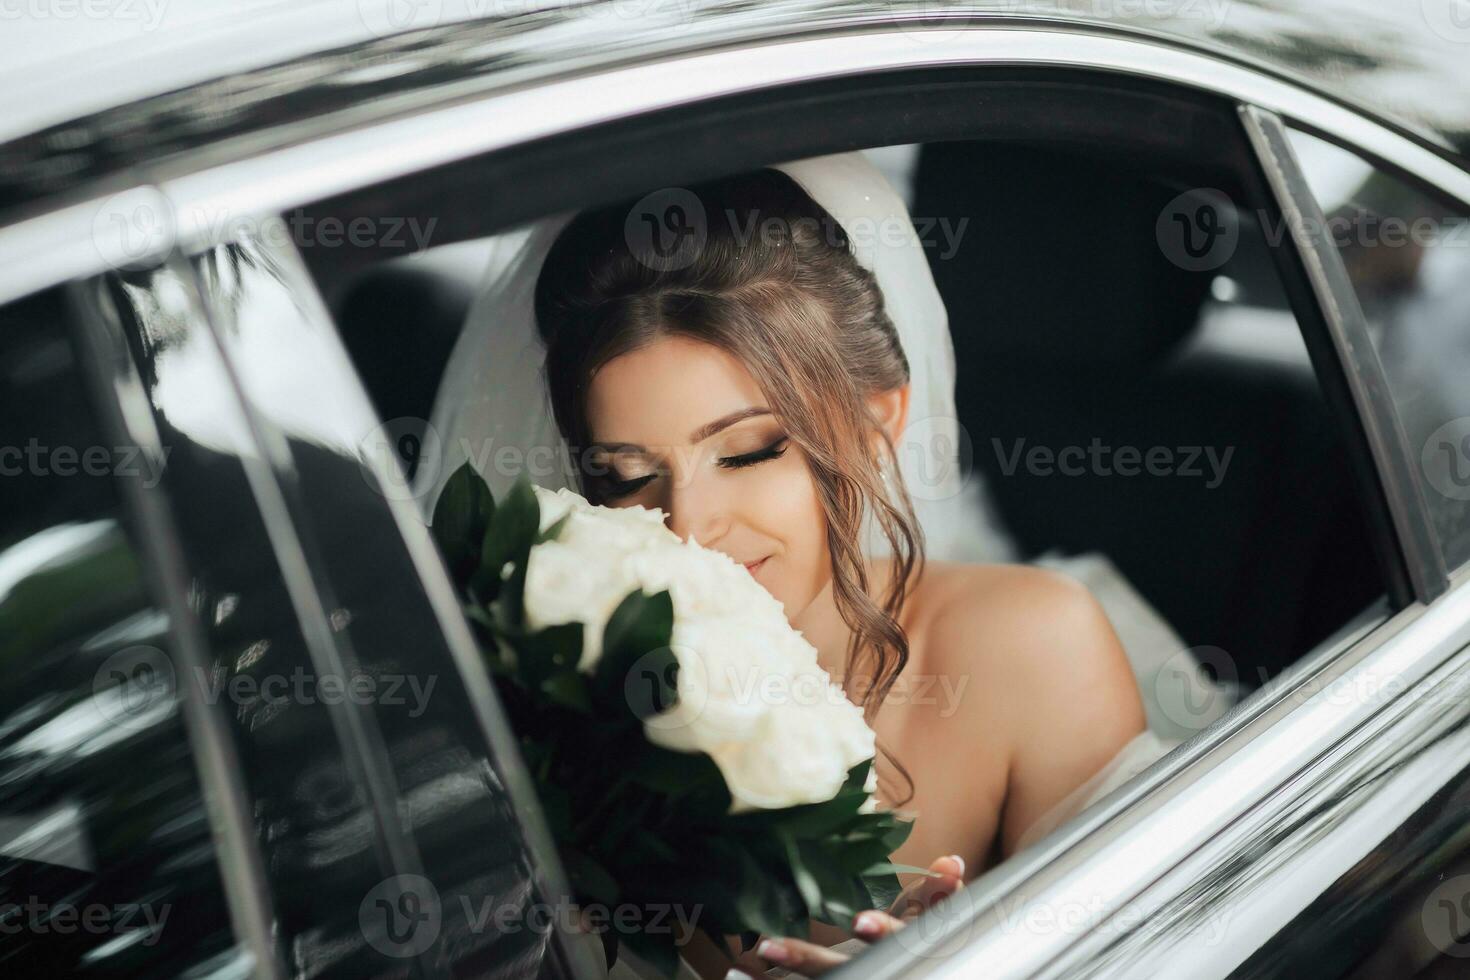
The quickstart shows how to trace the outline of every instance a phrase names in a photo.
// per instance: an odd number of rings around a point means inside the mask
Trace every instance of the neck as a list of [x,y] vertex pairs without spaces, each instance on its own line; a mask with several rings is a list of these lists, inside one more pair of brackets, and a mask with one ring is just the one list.
[[[816,648],[818,663],[831,677],[833,681],[842,684],[848,672],[847,653],[853,632],[843,619],[835,601],[833,580],[829,581],[809,606],[791,620],[791,625],[802,633],[805,639]],[[870,594],[881,595],[886,583],[884,562],[866,558]],[[859,670],[870,669],[859,666]]]
[[846,650],[853,632],[842,619],[835,602],[833,583],[829,580],[817,597],[800,613],[791,620],[791,625],[802,633],[803,637],[816,648],[818,663],[834,680],[840,682],[846,671]]

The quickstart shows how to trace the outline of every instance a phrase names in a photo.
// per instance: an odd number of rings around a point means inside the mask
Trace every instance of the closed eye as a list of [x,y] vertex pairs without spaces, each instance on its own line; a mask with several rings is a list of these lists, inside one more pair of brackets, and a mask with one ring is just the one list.
[[781,457],[786,450],[788,437],[783,436],[766,447],[750,453],[720,458],[719,466],[730,469],[737,469]]
[[652,473],[627,480],[619,480],[609,477],[605,478],[605,484],[602,490],[603,499],[617,499],[631,495],[635,493],[654,479],[659,474]]

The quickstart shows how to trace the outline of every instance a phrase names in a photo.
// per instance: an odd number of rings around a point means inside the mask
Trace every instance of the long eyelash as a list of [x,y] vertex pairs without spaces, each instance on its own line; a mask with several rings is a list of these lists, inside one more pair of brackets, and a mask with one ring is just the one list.
[[636,492],[652,480],[658,474],[649,474],[644,476],[622,481],[610,481],[608,485],[603,491],[603,496],[608,499],[616,499],[630,495]]
[[723,468],[737,469],[780,457],[785,453],[788,437],[783,436],[765,448],[757,451],[737,456],[727,457],[720,459],[719,464]]

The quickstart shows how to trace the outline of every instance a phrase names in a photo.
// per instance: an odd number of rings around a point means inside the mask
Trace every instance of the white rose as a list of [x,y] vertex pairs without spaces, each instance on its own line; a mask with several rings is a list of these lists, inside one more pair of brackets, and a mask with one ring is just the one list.
[[860,710],[845,701],[844,706],[853,712],[849,715],[834,704],[816,710],[814,705],[794,701],[776,704],[766,720],[766,729],[758,737],[718,747],[711,753],[725,775],[737,804],[733,809],[777,808],[828,800],[840,790],[851,767],[874,755],[873,731],[864,724]]
[[543,531],[563,515],[570,515],[557,540],[533,547],[528,564],[525,593],[526,620],[533,629],[573,621],[585,624],[581,670],[590,670],[601,655],[602,630],[613,610],[630,591],[669,591],[675,616],[670,645],[679,664],[677,704],[669,710],[645,719],[645,733],[652,743],[678,751],[707,751],[719,768],[732,794],[732,812],[823,802],[837,793],[851,768],[874,755],[874,734],[861,712],[819,666],[815,649],[786,620],[782,606],[734,559],[680,538],[666,527],[661,509],[595,507],[574,492],[537,490]]
[[639,585],[622,562],[589,560],[588,555],[576,546],[552,540],[533,547],[528,560],[524,593],[524,611],[527,626],[533,630],[573,622],[583,622],[583,645],[579,669],[590,670],[600,657],[603,628],[620,601]]

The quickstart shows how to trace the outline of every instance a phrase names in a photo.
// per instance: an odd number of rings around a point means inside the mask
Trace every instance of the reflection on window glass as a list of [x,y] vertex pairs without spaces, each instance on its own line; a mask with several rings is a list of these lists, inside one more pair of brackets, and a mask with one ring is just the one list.
[[106,439],[93,423],[57,297],[49,294],[0,310],[0,694],[0,977],[222,975],[238,964],[196,770],[177,706],[168,617],[151,602],[122,511],[118,480],[156,482],[163,462]]
[[1380,170],[1353,153],[1306,133],[1291,131],[1292,145],[1327,221],[1322,233],[1330,236],[1342,256],[1367,319],[1370,335],[1386,372],[1389,388],[1421,471],[1424,494],[1451,568],[1470,561],[1470,221],[1463,206],[1454,207],[1417,186]]

